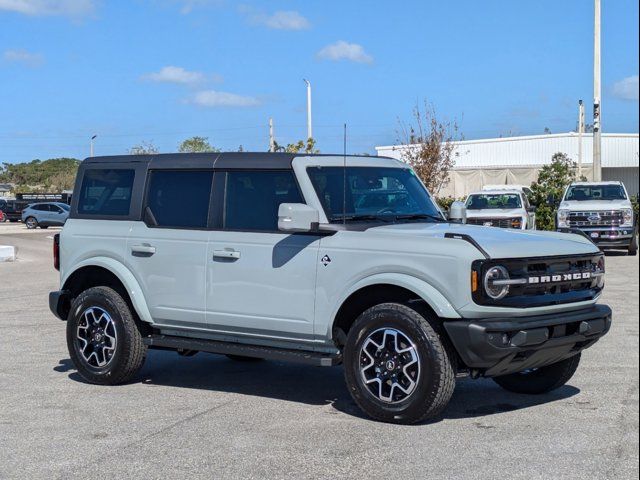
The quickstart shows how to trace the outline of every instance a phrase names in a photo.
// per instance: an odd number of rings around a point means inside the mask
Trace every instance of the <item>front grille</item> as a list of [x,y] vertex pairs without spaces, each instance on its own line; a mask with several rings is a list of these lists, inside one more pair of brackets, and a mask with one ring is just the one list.
[[521,222],[522,221],[520,217],[514,217],[510,218],[467,218],[467,224],[476,225],[496,227],[503,228],[513,228],[512,225],[515,221]]
[[500,265],[507,269],[511,280],[523,279],[523,283],[510,286],[509,294],[501,300],[494,300],[487,296],[482,288],[474,295],[474,301],[479,304],[509,307],[528,307],[563,304],[590,300],[596,297],[602,289],[598,277],[580,278],[580,273],[598,273],[598,263],[604,258],[601,254],[564,257],[525,258],[519,259],[480,261],[474,263],[474,269],[478,269],[479,276],[482,280],[486,271],[493,266]]
[[567,220],[569,227],[610,226],[618,226],[624,224],[624,214],[620,211],[591,211],[587,212],[579,211],[571,211],[568,215]]

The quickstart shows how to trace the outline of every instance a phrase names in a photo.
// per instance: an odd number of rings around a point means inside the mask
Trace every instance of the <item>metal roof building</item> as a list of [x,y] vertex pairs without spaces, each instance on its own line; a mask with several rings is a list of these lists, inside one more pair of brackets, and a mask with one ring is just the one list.
[[[579,152],[579,137],[576,132],[567,133],[472,140],[455,142],[455,167],[450,176],[450,183],[443,187],[439,195],[460,197],[487,184],[530,184],[537,179],[537,173],[542,166],[551,162],[552,156],[559,152],[566,153],[573,161],[578,162]],[[631,194],[638,194],[638,174],[639,134],[602,134],[602,152],[603,180],[622,180]],[[582,174],[591,179],[593,141],[592,134],[583,134],[582,143]],[[397,145],[376,147],[377,154],[402,159],[402,150],[408,146]]]

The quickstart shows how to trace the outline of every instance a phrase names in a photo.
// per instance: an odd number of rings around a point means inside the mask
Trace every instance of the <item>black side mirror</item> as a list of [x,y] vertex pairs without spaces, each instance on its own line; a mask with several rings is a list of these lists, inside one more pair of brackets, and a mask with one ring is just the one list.
[[537,209],[537,207],[535,206],[531,206],[527,208],[527,212],[530,213],[535,213]]

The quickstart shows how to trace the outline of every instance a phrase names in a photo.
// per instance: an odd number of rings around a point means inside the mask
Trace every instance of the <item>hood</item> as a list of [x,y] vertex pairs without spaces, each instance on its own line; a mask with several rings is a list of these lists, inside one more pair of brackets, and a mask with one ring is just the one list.
[[514,209],[489,209],[471,210],[467,209],[467,218],[503,218],[522,217],[526,214],[523,208],[516,208]]
[[[368,232],[372,232],[399,235],[409,235],[418,238],[444,238],[445,233],[464,234],[471,236],[492,258],[518,258],[574,255],[599,253],[599,249],[588,239],[580,235],[564,233],[507,229],[460,224],[437,223],[407,223],[401,224],[385,225],[369,229]],[[456,248],[453,242],[451,248]]]
[[576,211],[592,211],[613,210],[625,208],[632,208],[632,203],[628,200],[590,200],[586,201],[562,201],[559,207],[561,209],[566,209]]

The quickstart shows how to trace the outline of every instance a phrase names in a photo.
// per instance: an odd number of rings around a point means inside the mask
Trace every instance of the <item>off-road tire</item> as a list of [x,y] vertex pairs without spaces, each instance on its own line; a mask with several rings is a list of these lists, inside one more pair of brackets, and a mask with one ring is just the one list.
[[638,244],[638,238],[635,234],[635,232],[634,231],[634,236],[628,248],[628,255],[631,256],[637,256]]
[[559,388],[566,384],[574,375],[580,362],[581,354],[579,353],[569,358],[554,364],[539,368],[529,372],[522,372],[492,378],[496,383],[506,390],[511,392],[525,394],[544,394]]
[[[108,287],[100,286],[87,289],[74,299],[67,321],[67,345],[70,356],[80,375],[87,381],[94,384],[111,385],[121,384],[130,381],[140,370],[145,360],[147,349],[143,342],[142,337],[127,304],[120,294]],[[80,344],[76,338],[78,326],[84,312],[90,307],[96,307],[107,312],[113,321],[116,332],[117,343],[110,361],[103,367],[92,366],[86,361],[80,352]]]
[[[440,330],[436,317],[420,308],[398,303],[383,303],[370,308],[360,315],[349,331],[344,349],[344,368],[346,384],[353,399],[365,414],[376,420],[392,423],[411,424],[437,417],[446,407],[453,393],[455,386],[455,374],[454,361],[447,346],[448,339],[436,333]],[[399,331],[412,342],[418,354],[420,368],[416,385],[411,394],[403,400],[396,403],[384,402],[374,395],[365,385],[361,368],[361,348],[369,336],[381,329],[393,329]]]

